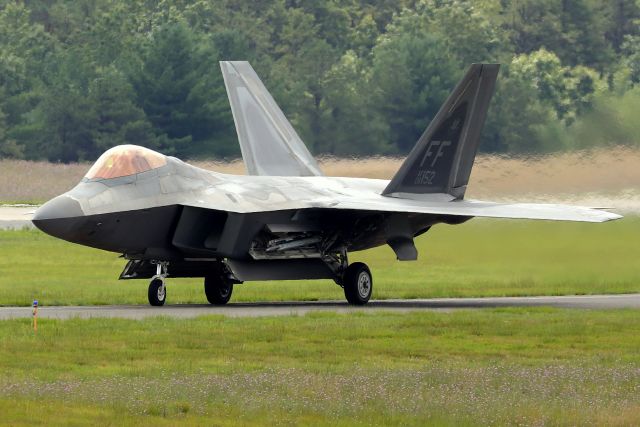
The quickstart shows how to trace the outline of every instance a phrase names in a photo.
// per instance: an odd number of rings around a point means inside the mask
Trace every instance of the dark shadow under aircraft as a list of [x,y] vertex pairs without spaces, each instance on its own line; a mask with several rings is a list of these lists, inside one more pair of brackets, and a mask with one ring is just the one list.
[[221,62],[221,66],[248,175],[228,175],[205,170],[142,147],[130,145],[113,147],[101,156],[77,186],[38,208],[32,221],[42,231],[68,241],[121,254],[128,260],[120,279],[151,279],[148,294],[151,305],[163,305],[166,297],[166,277],[203,277],[206,297],[213,304],[224,304],[230,299],[234,284],[257,280],[332,279],[342,288],[350,304],[365,304],[372,294],[373,282],[369,268],[363,263],[348,263],[347,253],[389,244],[399,260],[417,260],[414,238],[437,224],[460,224],[474,217],[518,218],[601,222],[621,217],[606,211],[573,206],[534,204],[501,204],[463,199],[499,68],[496,64],[473,64],[441,108],[391,181],[370,179],[326,177],[249,64],[245,62]]

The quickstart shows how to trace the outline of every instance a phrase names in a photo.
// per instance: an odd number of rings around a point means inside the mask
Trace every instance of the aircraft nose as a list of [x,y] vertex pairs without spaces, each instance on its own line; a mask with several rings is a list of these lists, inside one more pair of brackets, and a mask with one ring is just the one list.
[[57,237],[64,238],[71,230],[78,217],[82,217],[84,214],[80,205],[77,201],[70,197],[65,195],[61,195],[47,202],[35,211],[32,221],[35,226],[46,233]]
[[51,219],[58,219],[82,216],[83,212],[79,203],[71,197],[65,195],[61,195],[47,202],[35,211],[33,218],[33,221],[41,221]]

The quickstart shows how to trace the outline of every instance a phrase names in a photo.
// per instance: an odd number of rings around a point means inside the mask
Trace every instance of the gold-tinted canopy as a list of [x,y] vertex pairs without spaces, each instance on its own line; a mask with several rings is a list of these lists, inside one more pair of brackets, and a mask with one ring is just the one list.
[[85,177],[89,179],[109,179],[132,175],[136,174],[164,166],[167,162],[165,156],[152,150],[142,147],[134,145],[121,145],[112,148],[102,154],[96,162],[87,173]]

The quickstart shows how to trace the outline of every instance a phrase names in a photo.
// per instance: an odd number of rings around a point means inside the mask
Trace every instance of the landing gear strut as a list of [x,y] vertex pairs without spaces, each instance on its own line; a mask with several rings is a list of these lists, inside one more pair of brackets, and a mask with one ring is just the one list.
[[166,289],[165,282],[167,275],[167,263],[161,262],[156,263],[156,275],[153,276],[149,285],[148,292],[148,298],[150,305],[155,306],[160,306],[164,305],[166,298]]
[[334,271],[336,283],[343,288],[345,296],[350,305],[363,305],[368,302],[372,294],[373,282],[371,273],[367,265],[361,262],[357,262],[350,264],[348,262],[348,257],[346,249],[342,249],[340,252],[334,255],[328,264]]

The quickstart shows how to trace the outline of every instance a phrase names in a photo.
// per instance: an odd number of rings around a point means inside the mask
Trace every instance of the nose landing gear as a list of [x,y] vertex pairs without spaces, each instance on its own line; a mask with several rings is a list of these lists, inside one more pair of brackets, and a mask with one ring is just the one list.
[[167,275],[167,262],[158,262],[156,265],[156,275],[152,277],[148,290],[148,298],[150,305],[155,306],[160,306],[164,305],[166,298],[166,287],[165,282]]

